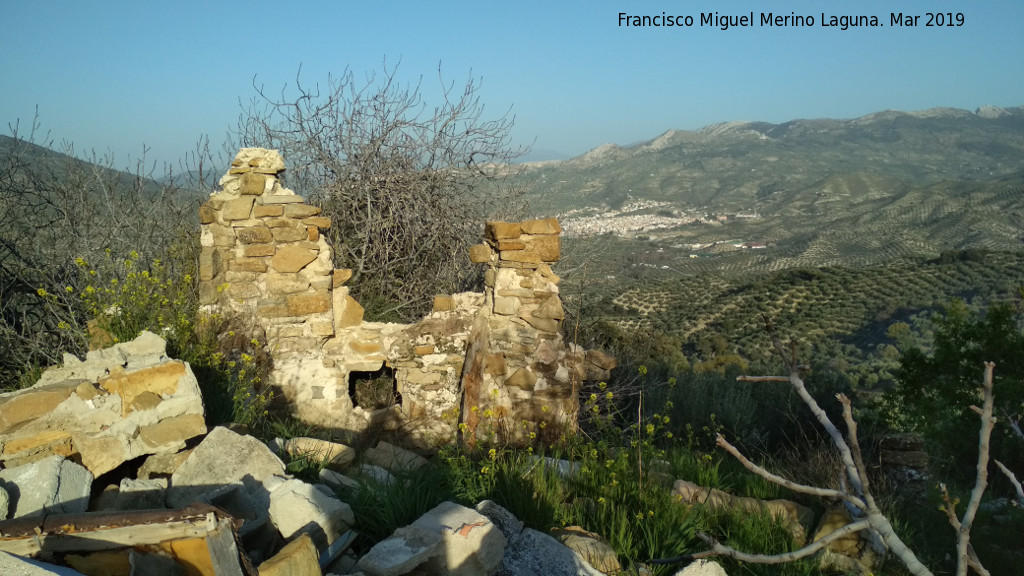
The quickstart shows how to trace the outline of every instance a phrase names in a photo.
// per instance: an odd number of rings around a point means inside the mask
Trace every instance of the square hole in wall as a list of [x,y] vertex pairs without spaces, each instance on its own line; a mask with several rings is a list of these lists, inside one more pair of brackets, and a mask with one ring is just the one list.
[[401,396],[397,389],[397,382],[394,369],[384,365],[378,371],[353,371],[348,374],[348,392],[354,407],[360,407],[366,410],[373,410],[401,404]]

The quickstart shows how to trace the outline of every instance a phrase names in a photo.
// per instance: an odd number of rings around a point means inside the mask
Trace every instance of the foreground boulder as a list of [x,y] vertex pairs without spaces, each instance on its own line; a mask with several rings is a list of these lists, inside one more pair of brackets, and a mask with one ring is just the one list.
[[500,568],[507,540],[501,530],[483,514],[452,502],[444,502],[417,519],[412,525],[396,530],[392,536],[376,545],[360,561],[356,568],[374,576],[397,576],[408,573],[416,567],[423,573],[442,575],[469,576],[494,574]]
[[0,462],[8,469],[56,455],[77,460],[95,476],[108,472],[126,461],[148,454],[176,452],[185,447],[185,441],[206,432],[202,399],[198,383],[188,364],[166,357],[166,342],[154,333],[142,332],[135,340],[102,350],[89,352],[84,361],[65,353],[63,366],[48,368],[35,385],[27,389],[0,395]]

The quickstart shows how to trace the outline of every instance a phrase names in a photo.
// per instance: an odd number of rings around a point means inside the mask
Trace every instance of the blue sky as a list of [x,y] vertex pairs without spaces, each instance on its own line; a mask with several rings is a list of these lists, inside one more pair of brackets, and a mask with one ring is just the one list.
[[[471,75],[481,79],[485,116],[500,116],[510,108],[516,117],[514,142],[574,156],[606,142],[625,144],[651,139],[668,129],[695,129],[711,123],[738,120],[784,121],[796,118],[850,118],[885,109],[914,110],[936,107],[1024,106],[1024,3],[1017,0],[975,2],[923,1],[669,0],[470,2],[377,1],[201,2],[0,0],[0,122],[29,121],[38,105],[41,124],[57,139],[74,142],[78,150],[112,151],[120,165],[149,145],[151,158],[173,161],[189,150],[202,133],[219,143],[240,112],[239,101],[253,97],[252,78],[273,92],[293,83],[301,63],[304,83],[325,82],[328,73],[379,71],[384,61],[400,63],[398,78],[414,82],[422,77],[429,102],[439,63],[446,78],[461,83]],[[814,27],[720,29],[698,26],[702,11],[731,15],[767,12],[815,16]],[[618,13],[658,15],[694,16],[694,27],[620,28]],[[820,26],[821,15],[876,15],[885,27],[840,29]],[[923,27],[926,11],[963,12],[963,27]],[[893,11],[922,15],[920,27],[899,29],[888,26]]]

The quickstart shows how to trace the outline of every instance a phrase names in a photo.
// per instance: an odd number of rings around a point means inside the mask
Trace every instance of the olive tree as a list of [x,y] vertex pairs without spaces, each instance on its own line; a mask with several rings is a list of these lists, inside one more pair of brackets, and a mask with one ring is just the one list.
[[237,145],[279,149],[289,167],[284,177],[287,185],[319,207],[333,222],[326,235],[332,246],[337,267],[352,269],[351,286],[370,314],[382,318],[410,318],[421,312],[434,294],[470,289],[479,277],[466,256],[467,247],[481,237],[484,219],[515,216],[522,194],[508,184],[512,161],[524,152],[509,143],[514,119],[509,113],[487,120],[480,99],[480,81],[471,77],[462,87],[444,80],[438,70],[438,102],[430,107],[425,101],[422,82],[402,85],[396,74],[398,68],[385,65],[382,73],[359,78],[351,71],[328,77],[325,87],[304,85],[299,71],[294,88],[285,87],[278,96],[272,96],[254,82],[256,97],[244,108],[234,135]]

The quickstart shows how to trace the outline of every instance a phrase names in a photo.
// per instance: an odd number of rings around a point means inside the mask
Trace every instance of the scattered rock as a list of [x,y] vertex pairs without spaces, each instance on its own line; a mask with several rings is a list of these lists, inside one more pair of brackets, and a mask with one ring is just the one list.
[[93,475],[83,467],[60,456],[54,455],[32,463],[15,468],[0,470],[0,485],[9,497],[8,514],[11,518],[82,512],[87,511]]
[[309,534],[321,550],[333,542],[343,532],[356,523],[350,506],[330,494],[300,480],[290,479],[273,488],[270,494],[270,502],[269,511],[271,520],[283,537],[290,540],[303,533]]
[[506,539],[499,528],[485,516],[474,510],[452,502],[443,502],[416,520],[411,526],[422,530],[440,534],[443,542],[441,553],[428,561],[427,568],[431,573],[448,574],[455,576],[469,576],[494,573],[500,565],[505,551]]
[[502,576],[532,576],[542,574],[549,576],[603,576],[603,573],[591,566],[587,561],[572,550],[564,546],[551,536],[527,527],[519,537],[507,547],[502,562]]
[[167,496],[167,503],[173,507],[180,507],[194,501],[200,501],[203,494],[229,484],[244,484],[251,490],[258,490],[257,485],[270,476],[285,476],[285,467],[281,460],[256,438],[239,435],[223,427],[217,427],[207,435],[173,474]]
[[569,526],[564,528],[556,528],[551,531],[551,535],[557,540],[583,557],[595,568],[604,573],[609,574],[622,570],[617,554],[603,537],[595,533],[587,531],[578,526]]
[[394,473],[406,472],[418,469],[426,465],[428,461],[424,458],[412,452],[382,441],[377,444],[376,448],[367,449],[362,456],[365,462],[375,465]]
[[258,572],[260,576],[296,576],[319,575],[320,571],[317,549],[308,534],[302,534],[286,546],[271,558],[259,565]]
[[441,553],[443,541],[440,533],[420,528],[414,525],[397,529],[390,537],[374,545],[369,552],[362,557],[355,568],[373,576],[400,576],[407,573]]

